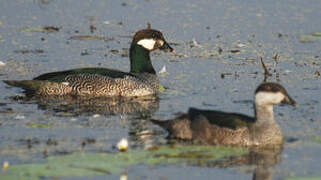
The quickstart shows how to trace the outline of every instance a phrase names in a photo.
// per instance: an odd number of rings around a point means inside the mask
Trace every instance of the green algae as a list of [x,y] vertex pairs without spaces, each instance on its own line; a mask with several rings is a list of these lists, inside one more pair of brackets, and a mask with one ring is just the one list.
[[30,179],[38,179],[41,177],[59,177],[82,176],[105,175],[115,173],[120,173],[134,165],[141,164],[149,165],[172,164],[179,163],[196,164],[199,162],[211,162],[223,159],[227,157],[241,155],[248,152],[247,149],[241,148],[224,147],[202,146],[190,146],[176,145],[174,146],[162,146],[147,150],[128,150],[127,152],[105,153],[76,153],[64,156],[54,156],[47,158],[46,162],[41,163],[14,165],[9,167],[2,177],[4,179],[19,179],[23,178]]
[[160,85],[159,88],[159,92],[161,93],[165,91],[165,87],[162,85]]

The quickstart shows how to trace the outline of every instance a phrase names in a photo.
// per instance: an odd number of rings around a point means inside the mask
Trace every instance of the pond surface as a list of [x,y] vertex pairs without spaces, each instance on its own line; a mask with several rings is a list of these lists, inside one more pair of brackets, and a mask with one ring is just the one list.
[[[176,54],[166,53],[156,51],[151,54],[154,67],[159,72],[165,65],[167,72],[159,75],[162,85],[168,88],[155,99],[117,104],[112,101],[92,100],[45,99],[25,98],[22,89],[12,88],[0,81],[0,162],[9,162],[9,169],[6,173],[10,173],[10,166],[46,162],[48,157],[60,157],[76,153],[107,153],[116,151],[114,147],[121,138],[128,138],[131,149],[143,151],[150,146],[166,144],[166,132],[150,122],[150,118],[159,119],[173,118],[177,112],[186,112],[189,107],[220,110],[253,115],[252,102],[254,89],[264,80],[264,73],[260,60],[260,56],[272,75],[266,80],[281,83],[297,102],[298,107],[279,106],[275,108],[275,118],[280,126],[286,141],[282,152],[277,153],[271,158],[276,158],[259,179],[282,179],[302,177],[321,179],[320,159],[321,143],[321,81],[320,77],[321,65],[321,0],[304,1],[294,0],[276,1],[229,1],[191,0],[171,1],[167,0],[151,1],[130,0],[126,1],[70,0],[14,0],[16,1],[0,1],[0,80],[13,79],[30,79],[43,73],[82,67],[106,67],[128,71],[129,67],[128,51],[132,35],[138,30],[146,27],[148,21],[153,28],[161,30],[167,40],[176,49]],[[248,179],[260,173],[263,168],[256,163],[245,163],[236,157],[223,159],[226,164],[198,165],[181,162],[155,165],[144,163],[136,163],[120,172],[103,175],[90,175],[95,179],[116,179],[127,177],[131,179]],[[89,175],[71,176],[66,175],[61,179],[87,179]]]

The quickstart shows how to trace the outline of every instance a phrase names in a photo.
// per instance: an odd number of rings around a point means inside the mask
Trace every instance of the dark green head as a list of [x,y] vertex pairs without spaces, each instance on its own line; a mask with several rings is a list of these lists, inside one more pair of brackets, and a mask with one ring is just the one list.
[[153,29],[144,29],[136,32],[136,33],[134,36],[131,46],[138,45],[149,51],[153,51],[154,50],[159,49],[163,50],[167,52],[173,52],[174,50],[166,41],[161,32],[157,30]]
[[157,73],[155,71],[150,60],[150,56],[149,55],[151,51],[158,49],[163,50],[167,52],[173,52],[174,50],[166,41],[161,32],[157,30],[148,28],[137,31],[133,38],[130,49],[130,57],[131,67],[130,72],[135,73],[141,73],[145,72],[155,74]]

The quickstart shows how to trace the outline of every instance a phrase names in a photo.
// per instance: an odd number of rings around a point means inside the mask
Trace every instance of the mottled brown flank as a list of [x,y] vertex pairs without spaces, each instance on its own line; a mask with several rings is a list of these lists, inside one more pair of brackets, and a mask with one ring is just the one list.
[[86,74],[70,75],[65,78],[65,82],[61,83],[55,83],[49,82],[41,88],[36,93],[41,96],[48,95],[80,95],[84,96],[88,95],[93,96],[142,96],[154,94],[158,93],[159,87],[159,81],[157,76],[149,73],[136,73],[135,77],[131,76],[126,76],[123,78],[112,78],[96,74]]
[[234,130],[227,128],[223,128],[209,123],[207,119],[200,117],[199,120],[193,121],[192,122],[191,126],[193,134],[193,139],[199,141],[203,143],[207,143],[215,145],[247,145],[250,143],[249,140],[249,136],[248,129],[245,127],[239,128],[235,130]]
[[171,138],[181,139],[188,140],[192,140],[193,136],[190,123],[191,123],[189,119],[188,120],[188,115],[184,115],[174,120],[162,121],[154,120],[153,122],[160,125],[161,126],[171,133],[169,134]]
[[249,145],[249,140],[250,138],[248,130],[246,127],[240,128],[234,130],[227,128],[223,128],[209,123],[207,119],[201,116],[200,115],[198,120],[191,121],[189,116],[186,114],[176,119],[162,122],[153,121],[155,122],[167,130],[169,133],[170,138],[173,138],[185,140],[191,140],[207,144],[218,145]]
[[134,36],[132,43],[133,44],[137,44],[139,40],[146,39],[157,39],[165,41],[165,40],[161,32],[157,30],[153,29],[145,29],[137,31],[135,35]]
[[283,143],[283,137],[281,131],[277,125],[272,127],[266,128],[265,126],[257,127],[241,127],[234,130],[230,128],[221,127],[210,123],[204,116],[200,116],[194,120],[190,120],[189,114],[185,114],[175,119],[165,121],[153,120],[154,124],[155,123],[166,129],[169,133],[170,138],[185,140],[192,140],[204,144],[219,145],[242,146],[259,146],[278,145]]

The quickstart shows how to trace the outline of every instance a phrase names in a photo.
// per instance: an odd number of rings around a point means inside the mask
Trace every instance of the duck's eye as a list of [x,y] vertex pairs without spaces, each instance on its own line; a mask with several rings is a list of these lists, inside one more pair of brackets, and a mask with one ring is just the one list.
[[275,87],[272,87],[271,90],[272,92],[276,92],[279,91],[279,88]]
[[156,42],[154,39],[143,39],[137,42],[139,43],[136,44],[140,45],[149,50],[153,50],[154,48],[154,46]]

